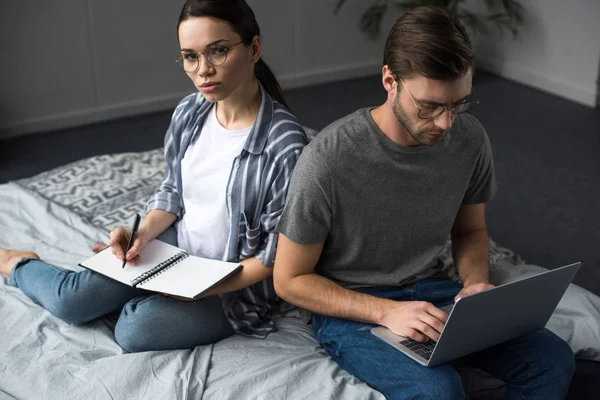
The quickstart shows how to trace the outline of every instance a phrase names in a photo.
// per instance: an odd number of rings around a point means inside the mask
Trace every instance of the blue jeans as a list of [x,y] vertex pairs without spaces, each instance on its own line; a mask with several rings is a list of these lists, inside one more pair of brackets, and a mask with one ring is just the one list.
[[[464,399],[468,397],[460,375],[450,362],[431,368],[422,366],[370,333],[372,325],[313,314],[312,321],[316,337],[327,352],[341,367],[384,394],[387,399]],[[506,399],[562,399],[566,396],[575,368],[574,356],[568,344],[545,328],[530,334],[464,357],[460,361],[485,371],[507,383]],[[374,288],[365,288],[358,291],[380,297],[402,301],[418,300],[430,302],[439,307],[452,303],[454,296],[462,289],[461,285],[445,279],[429,278],[418,282],[412,289]]]
[[[24,259],[13,269],[8,283],[19,288],[27,296],[57,317],[71,324],[82,324],[114,312],[120,312],[115,328],[115,339],[122,348],[130,352],[182,349],[193,348],[199,345],[209,344],[232,335],[234,331],[223,312],[219,296],[213,296],[195,301],[181,301],[161,294],[133,288],[89,270],[78,272],[67,270],[38,260]],[[176,244],[176,235],[172,227],[158,238],[172,244]]]

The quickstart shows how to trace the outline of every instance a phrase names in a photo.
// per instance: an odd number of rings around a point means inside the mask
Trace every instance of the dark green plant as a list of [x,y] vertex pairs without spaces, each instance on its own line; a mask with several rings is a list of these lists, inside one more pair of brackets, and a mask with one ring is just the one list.
[[[465,9],[464,4],[466,0],[368,0],[369,5],[360,18],[359,25],[362,32],[372,39],[379,38],[382,20],[388,8],[394,8],[404,11],[420,6],[427,5],[437,6],[446,9],[452,15],[456,17],[475,34],[490,34],[489,25],[495,25],[501,33],[506,29],[515,37],[518,33],[518,29],[523,21],[523,6],[516,0],[480,0],[485,4],[487,13],[482,15]],[[336,15],[348,0],[338,0],[334,10]]]

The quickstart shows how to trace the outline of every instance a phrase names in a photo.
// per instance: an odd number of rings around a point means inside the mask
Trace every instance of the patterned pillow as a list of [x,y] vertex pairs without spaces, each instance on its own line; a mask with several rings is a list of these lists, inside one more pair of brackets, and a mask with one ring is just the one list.
[[163,148],[137,153],[126,153],[96,156],[55,168],[32,177],[15,181],[20,185],[69,210],[85,218],[93,225],[109,232],[116,227],[128,223],[136,212],[143,214],[147,201],[164,178],[165,164]]

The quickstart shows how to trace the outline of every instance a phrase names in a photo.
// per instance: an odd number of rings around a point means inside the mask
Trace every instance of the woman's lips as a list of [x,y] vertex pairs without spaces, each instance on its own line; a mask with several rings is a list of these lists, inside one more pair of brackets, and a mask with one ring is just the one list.
[[209,84],[204,84],[200,86],[200,90],[201,90],[204,92],[209,92],[209,93],[217,90],[221,85],[221,83],[211,83]]

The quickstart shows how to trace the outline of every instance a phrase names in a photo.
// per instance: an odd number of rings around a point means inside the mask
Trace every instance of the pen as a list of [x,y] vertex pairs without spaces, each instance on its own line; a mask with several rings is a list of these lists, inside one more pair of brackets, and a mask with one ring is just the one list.
[[133,226],[126,250],[125,251],[122,269],[125,267],[127,260],[127,253],[130,249],[134,241],[135,236],[139,226],[140,220],[140,215],[136,212]]

